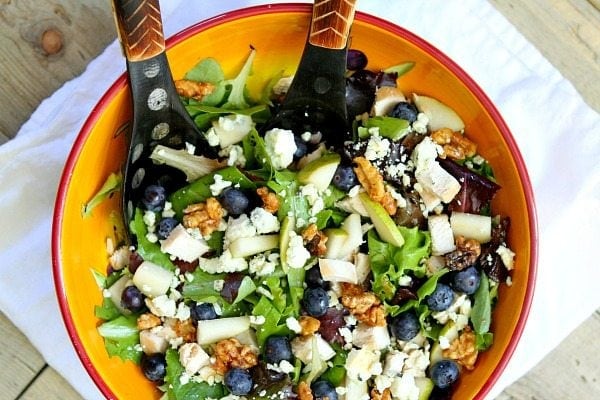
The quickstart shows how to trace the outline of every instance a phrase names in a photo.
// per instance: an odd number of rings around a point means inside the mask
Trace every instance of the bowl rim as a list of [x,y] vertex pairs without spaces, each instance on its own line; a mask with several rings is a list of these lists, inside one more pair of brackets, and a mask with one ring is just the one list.
[[[434,55],[437,60],[451,71],[473,94],[490,114],[491,118],[498,127],[514,159],[519,177],[523,185],[526,208],[529,215],[529,227],[531,246],[530,251],[529,276],[521,312],[513,333],[504,353],[488,379],[476,395],[474,399],[483,399],[489,392],[502,374],[513,354],[522,335],[531,308],[537,275],[538,249],[538,228],[535,202],[532,185],[522,156],[510,129],[493,103],[481,88],[460,66],[432,44],[408,30],[382,18],[357,10],[355,19],[378,27],[397,35]],[[53,212],[51,236],[51,259],[55,290],[62,318],[77,355],[87,372],[103,395],[110,399],[116,396],[105,382],[89,358],[77,331],[76,325],[71,315],[67,295],[63,286],[60,238],[62,230],[62,215],[66,206],[66,197],[73,170],[77,163],[86,140],[107,105],[122,88],[127,85],[127,73],[123,72],[113,83],[93,108],[81,128],[68,155],[60,179]],[[167,49],[187,39],[195,34],[225,22],[261,14],[296,12],[310,13],[313,5],[305,3],[279,3],[250,6],[219,14],[194,24],[170,36],[166,41]]]

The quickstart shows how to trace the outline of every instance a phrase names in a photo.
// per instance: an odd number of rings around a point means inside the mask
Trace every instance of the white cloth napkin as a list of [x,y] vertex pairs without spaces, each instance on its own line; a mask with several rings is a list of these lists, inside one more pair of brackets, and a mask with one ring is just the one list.
[[[536,364],[600,305],[600,269],[593,253],[600,235],[600,116],[586,105],[573,87],[485,0],[450,1],[375,1],[359,0],[359,9],[389,20],[414,32],[429,41],[452,58],[474,78],[497,106],[509,125],[527,164],[537,200],[540,236],[539,269],[536,292],[530,318],[521,341],[505,372],[490,394],[490,399]],[[87,399],[98,399],[102,397],[77,358],[69,341],[58,310],[52,279],[49,243],[52,211],[59,177],[68,152],[86,117],[103,93],[125,69],[118,43],[112,43],[79,77],[69,82],[41,104],[15,138],[0,147],[0,181],[4,183],[0,196],[0,217],[3,227],[0,237],[0,308],[31,341],[51,366],[61,374]],[[251,0],[189,2],[180,0],[170,0],[161,2],[166,34],[170,35],[198,21],[232,9],[263,3]]]

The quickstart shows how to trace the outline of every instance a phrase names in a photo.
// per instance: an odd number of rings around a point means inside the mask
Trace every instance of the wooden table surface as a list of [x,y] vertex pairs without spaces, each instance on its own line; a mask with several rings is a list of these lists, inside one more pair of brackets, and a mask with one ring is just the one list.
[[[0,69],[2,76],[0,83],[0,96],[3,100],[0,115],[0,143],[11,139],[42,100],[50,95],[64,83],[82,72],[89,61],[98,55],[116,37],[108,0],[0,0]],[[525,35],[563,75],[573,83],[590,106],[600,112],[600,0],[491,0],[492,4]],[[499,400],[516,399],[572,400],[600,399],[600,341],[596,339],[600,328],[600,309],[577,329],[528,374],[508,388],[500,395]],[[72,400],[81,398],[44,360],[10,321],[0,312],[0,365],[2,369],[0,380],[0,399],[53,399]]]

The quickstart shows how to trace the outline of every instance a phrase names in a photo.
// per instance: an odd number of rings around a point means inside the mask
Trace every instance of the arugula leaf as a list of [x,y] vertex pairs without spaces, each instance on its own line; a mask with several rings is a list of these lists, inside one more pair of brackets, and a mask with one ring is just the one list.
[[94,196],[87,203],[83,205],[81,211],[82,217],[86,218],[92,215],[92,210],[100,204],[107,199],[111,197],[111,195],[121,189],[122,181],[122,173],[111,173],[107,178],[102,186]]
[[256,331],[259,348],[261,348],[268,337],[274,335],[279,335],[284,336],[291,333],[285,322],[284,314],[281,313],[267,297],[262,296],[251,313],[256,316],[263,316],[265,319],[265,323],[259,326]]
[[249,55],[240,72],[234,79],[225,82],[230,85],[231,89],[227,101],[222,107],[228,109],[244,109],[249,107],[249,106],[245,98],[245,92],[246,84],[252,68],[252,64],[256,54],[256,50],[252,48]]
[[227,393],[223,385],[218,383],[213,385],[203,382],[190,381],[182,385],[180,378],[184,371],[184,367],[180,364],[178,352],[173,349],[168,349],[166,355],[167,369],[167,373],[164,380],[166,384],[168,400],[202,400],[210,398],[223,398]]
[[243,300],[256,291],[256,286],[252,280],[251,276],[245,276],[242,280],[238,289],[238,293],[233,303],[231,304],[236,304]]
[[486,274],[482,272],[480,286],[474,294],[474,301],[470,317],[474,330],[478,334],[484,334],[490,331],[489,330],[491,320],[491,302],[489,286],[489,281]]
[[128,360],[138,363],[141,357],[141,349],[139,346],[139,332],[137,328],[137,316],[124,316],[122,315],[112,320],[104,323],[97,328],[98,332],[104,339],[105,347],[109,356],[117,356],[125,361]]
[[223,180],[229,181],[243,189],[247,189],[252,190],[256,189],[256,185],[242,172],[237,167],[227,167],[213,173],[207,175],[178,190],[169,197],[174,211],[176,212],[177,216],[181,218],[184,209],[187,205],[202,202],[213,195],[212,194],[209,186],[214,183],[214,175],[218,174],[222,176]]
[[152,262],[166,269],[172,271],[176,269],[170,258],[167,254],[162,252],[158,243],[150,242],[146,237],[147,233],[147,228],[143,218],[143,213],[141,209],[137,208],[136,207],[134,219],[130,222],[130,231],[136,236],[138,244],[137,247],[137,252],[144,260]]
[[115,306],[113,301],[109,298],[103,297],[103,301],[101,306],[95,306],[94,312],[96,317],[105,321],[109,321],[114,319],[121,315],[121,313],[117,307]]
[[197,268],[192,274],[193,279],[185,282],[182,290],[182,294],[184,298],[200,303],[215,303],[220,301],[224,301],[221,296],[219,291],[215,291],[214,285],[215,280],[221,280],[225,279],[226,274],[210,274],[201,270],[200,268]]
[[493,333],[489,332],[481,334],[477,333],[476,334],[476,346],[477,350],[482,351],[484,351],[488,349],[493,343]]

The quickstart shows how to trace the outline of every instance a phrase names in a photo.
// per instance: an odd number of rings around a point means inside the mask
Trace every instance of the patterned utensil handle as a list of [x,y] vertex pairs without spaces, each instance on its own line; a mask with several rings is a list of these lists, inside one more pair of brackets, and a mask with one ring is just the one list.
[[356,0],[314,0],[313,12],[309,34],[309,43],[315,46],[332,49],[342,49],[346,47],[350,29],[354,18]]
[[114,15],[118,29],[119,38],[127,60],[133,62],[146,60],[155,56],[165,51],[165,42],[159,4],[159,0],[112,0],[113,10]]

